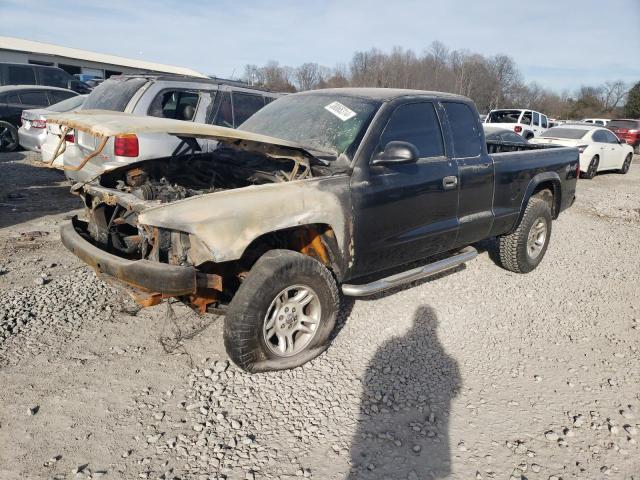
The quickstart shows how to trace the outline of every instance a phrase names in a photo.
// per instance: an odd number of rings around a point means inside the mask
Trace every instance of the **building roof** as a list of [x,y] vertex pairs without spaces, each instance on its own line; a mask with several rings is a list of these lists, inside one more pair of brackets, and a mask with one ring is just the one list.
[[204,78],[208,77],[194,70],[187,68],[156,63],[135,59],[105,54],[39,42],[12,37],[0,36],[0,49],[41,54],[50,55],[120,66],[137,69],[169,73]]

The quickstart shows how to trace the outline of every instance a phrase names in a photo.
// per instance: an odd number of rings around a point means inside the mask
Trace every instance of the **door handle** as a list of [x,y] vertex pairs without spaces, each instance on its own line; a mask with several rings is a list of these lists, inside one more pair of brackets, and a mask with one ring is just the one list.
[[444,189],[451,189],[456,187],[458,182],[458,180],[456,176],[448,176],[443,178],[442,182]]

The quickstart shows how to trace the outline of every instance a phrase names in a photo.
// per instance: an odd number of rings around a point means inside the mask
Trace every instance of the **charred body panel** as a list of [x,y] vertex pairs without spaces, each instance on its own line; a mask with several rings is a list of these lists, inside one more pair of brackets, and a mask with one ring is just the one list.
[[273,184],[268,184],[198,196],[168,205],[150,208],[139,216],[140,223],[186,232],[197,236],[211,251],[213,261],[222,262],[240,259],[248,246],[259,237],[267,233],[305,225],[321,224],[331,227],[342,252],[348,252],[349,232],[348,219],[344,211],[350,211],[350,205],[342,203],[347,195],[340,195],[335,191],[341,189],[346,193],[348,186],[348,177],[342,177]]

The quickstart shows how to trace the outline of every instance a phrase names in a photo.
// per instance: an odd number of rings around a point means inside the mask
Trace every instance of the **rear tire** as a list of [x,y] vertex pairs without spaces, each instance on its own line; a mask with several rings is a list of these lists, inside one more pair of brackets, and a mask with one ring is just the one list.
[[551,208],[547,201],[538,197],[530,197],[523,216],[516,230],[510,234],[501,236],[496,239],[494,256],[498,261],[499,265],[510,271],[518,273],[527,273],[533,270],[538,266],[545,254],[550,240],[552,219]]
[[16,128],[11,124],[7,122],[0,121],[0,152],[10,152],[15,151],[18,147],[18,132]]
[[330,271],[315,259],[290,250],[271,250],[258,259],[232,299],[224,322],[224,343],[229,357],[237,366],[251,373],[295,368],[316,357],[328,347],[330,334],[334,328],[339,307],[339,297],[336,283]]
[[581,178],[588,179],[592,179],[596,176],[599,164],[599,158],[597,155],[592,158],[588,167],[587,172],[581,173]]
[[633,154],[629,153],[625,159],[623,163],[622,167],[619,171],[619,173],[623,174],[627,174],[630,168],[630,167],[632,160]]

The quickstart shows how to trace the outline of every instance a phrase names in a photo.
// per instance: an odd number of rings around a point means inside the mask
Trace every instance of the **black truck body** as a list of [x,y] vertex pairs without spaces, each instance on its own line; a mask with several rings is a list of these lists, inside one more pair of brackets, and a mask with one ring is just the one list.
[[[175,134],[193,146],[190,137],[216,139],[220,146],[212,152],[178,152],[171,158],[108,165],[94,181],[73,187],[87,205],[86,216],[62,228],[63,243],[99,272],[116,278],[148,306],[167,296],[178,296],[202,311],[228,307],[224,339],[231,358],[248,371],[293,367],[320,353],[329,334],[318,333],[299,351],[294,351],[295,338],[311,335],[298,333],[289,340],[266,340],[266,335],[238,333],[238,318],[256,317],[256,332],[273,305],[273,286],[259,284],[260,272],[271,265],[271,283],[279,287],[276,266],[286,258],[301,263],[300,270],[322,268],[315,277],[326,279],[311,290],[325,308],[319,316],[327,326],[333,324],[337,306],[327,307],[339,284],[346,295],[366,295],[445,269],[474,257],[474,243],[494,238],[504,268],[527,273],[538,265],[548,245],[553,220],[575,200],[579,155],[577,149],[515,144],[486,144],[479,116],[471,99],[445,93],[387,89],[332,89],[285,96],[264,108],[237,130],[208,126],[185,126],[170,120],[100,116],[99,112],[65,115],[53,120],[64,127],[99,138],[152,130]],[[316,279],[281,280],[311,285]],[[427,267],[402,267],[423,260]]]

